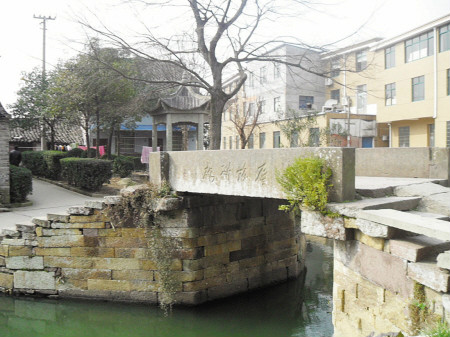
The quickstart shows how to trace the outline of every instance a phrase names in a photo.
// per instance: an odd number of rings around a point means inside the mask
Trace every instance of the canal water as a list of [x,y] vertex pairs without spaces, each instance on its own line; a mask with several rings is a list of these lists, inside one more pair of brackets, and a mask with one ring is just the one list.
[[290,336],[331,337],[333,333],[331,318],[332,303],[333,265],[332,246],[328,243],[324,245],[318,243],[308,242],[307,271],[304,287],[301,279],[262,290],[193,308],[175,308],[167,317],[160,308],[147,305],[121,304],[106,302],[95,302],[22,298],[0,296],[0,337],[52,337],[56,336],[75,337],[170,337],[174,336],[191,337],[286,337]]

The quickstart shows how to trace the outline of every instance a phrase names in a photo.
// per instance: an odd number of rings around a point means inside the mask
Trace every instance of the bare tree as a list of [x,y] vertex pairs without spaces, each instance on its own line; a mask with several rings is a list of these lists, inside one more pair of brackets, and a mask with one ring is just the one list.
[[230,120],[232,123],[235,130],[238,134],[240,141],[240,148],[243,149],[247,146],[249,139],[255,130],[258,126],[259,119],[262,113],[263,113],[261,100],[256,102],[251,102],[242,112],[242,114],[240,114],[238,109],[235,104],[231,104],[229,108],[233,110],[230,116]]
[[[163,78],[150,82],[165,85],[188,85],[202,89],[209,94],[211,99],[210,110],[210,149],[220,149],[222,118],[222,114],[228,101],[236,95],[246,80],[245,66],[249,62],[257,61],[262,62],[276,62],[281,63],[323,76],[315,67],[305,67],[303,60],[293,61],[274,56],[266,52],[283,41],[273,39],[269,42],[258,42],[258,31],[265,19],[280,19],[280,15],[296,15],[296,9],[309,9],[314,3],[308,0],[283,0],[283,8],[289,8],[289,14],[280,14],[280,0],[169,0],[148,2],[140,0],[138,1],[127,1],[150,6],[157,11],[156,4],[163,6],[186,7],[187,11],[186,16],[192,20],[193,25],[188,27],[187,32],[159,38],[152,29],[148,28],[141,40],[134,43],[120,36],[104,25],[97,26],[84,20],[79,21],[91,30],[138,57],[179,68],[181,72],[189,73],[192,80],[188,83],[182,83],[181,79]],[[230,92],[225,92],[223,84],[224,76],[228,76],[238,74],[236,85]],[[139,80],[146,81],[145,79],[133,78]],[[126,78],[130,75],[123,74]]]

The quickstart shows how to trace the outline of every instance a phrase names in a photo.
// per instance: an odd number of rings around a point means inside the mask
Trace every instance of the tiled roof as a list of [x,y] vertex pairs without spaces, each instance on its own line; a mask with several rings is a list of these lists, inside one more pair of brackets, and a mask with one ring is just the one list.
[[[61,123],[56,126],[55,139],[56,143],[66,144],[75,143],[83,144],[83,134],[82,129],[78,126],[71,125],[66,123]],[[29,129],[25,129],[17,127],[10,129],[11,135],[11,142],[40,142],[40,127],[34,127]],[[50,139],[49,131],[47,128],[47,139]]]
[[0,102],[0,118],[8,117],[9,115],[4,108]]

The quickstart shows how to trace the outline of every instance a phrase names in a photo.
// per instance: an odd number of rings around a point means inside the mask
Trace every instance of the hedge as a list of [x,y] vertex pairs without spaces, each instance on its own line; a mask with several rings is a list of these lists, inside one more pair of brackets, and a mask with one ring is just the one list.
[[45,176],[47,168],[47,166],[43,156],[43,151],[26,151],[22,153],[22,162],[23,166],[24,166],[31,171],[33,175],[38,176]]
[[130,176],[134,168],[134,163],[132,158],[124,156],[119,156],[114,159],[113,164],[113,173],[118,175],[122,178],[124,178]]
[[90,148],[86,150],[81,154],[81,158],[95,158],[96,156],[96,149],[92,148]]
[[21,202],[25,201],[27,196],[32,192],[32,172],[28,169],[23,167],[19,167],[12,165],[10,167],[10,199],[11,203],[17,202]]
[[62,175],[70,185],[93,191],[97,191],[101,188],[102,184],[108,182],[112,175],[112,162],[107,160],[101,160],[86,158],[65,158],[60,161],[62,169]]
[[68,155],[64,152],[58,151],[43,151],[42,154],[47,167],[47,169],[45,173],[45,177],[54,180],[58,180],[60,177],[61,171],[61,167],[60,160],[66,157]]
[[83,149],[79,148],[75,148],[71,149],[71,150],[67,152],[67,157],[75,157],[79,158],[83,156],[82,155],[84,151]]

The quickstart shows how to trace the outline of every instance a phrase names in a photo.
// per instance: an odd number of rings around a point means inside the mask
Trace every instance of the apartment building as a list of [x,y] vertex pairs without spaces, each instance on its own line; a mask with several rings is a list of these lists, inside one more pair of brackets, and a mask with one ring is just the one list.
[[[323,68],[320,52],[287,44],[283,44],[265,54],[268,58],[280,60],[280,63],[265,61],[250,63],[247,72],[247,81],[238,94],[229,103],[223,115],[222,136],[222,149],[239,149],[242,144],[238,129],[241,128],[247,143],[244,148],[274,148],[296,146],[302,136],[283,133],[282,122],[295,118],[307,117],[312,111],[320,111],[325,102],[325,89],[322,77],[314,74]],[[232,76],[224,85],[229,92],[234,88],[237,78]],[[316,119],[317,128],[326,124],[326,120],[320,116]],[[299,64],[304,68],[312,71],[306,71],[298,67],[289,67],[285,63]],[[312,141],[317,145],[316,131],[312,130]]]
[[348,109],[350,114],[364,114],[376,116],[377,128],[380,137],[374,146],[384,146],[387,140],[390,147],[450,147],[450,14],[436,20],[389,39],[374,39],[323,55],[323,60],[328,62],[329,77],[326,83],[327,98],[339,101]]

